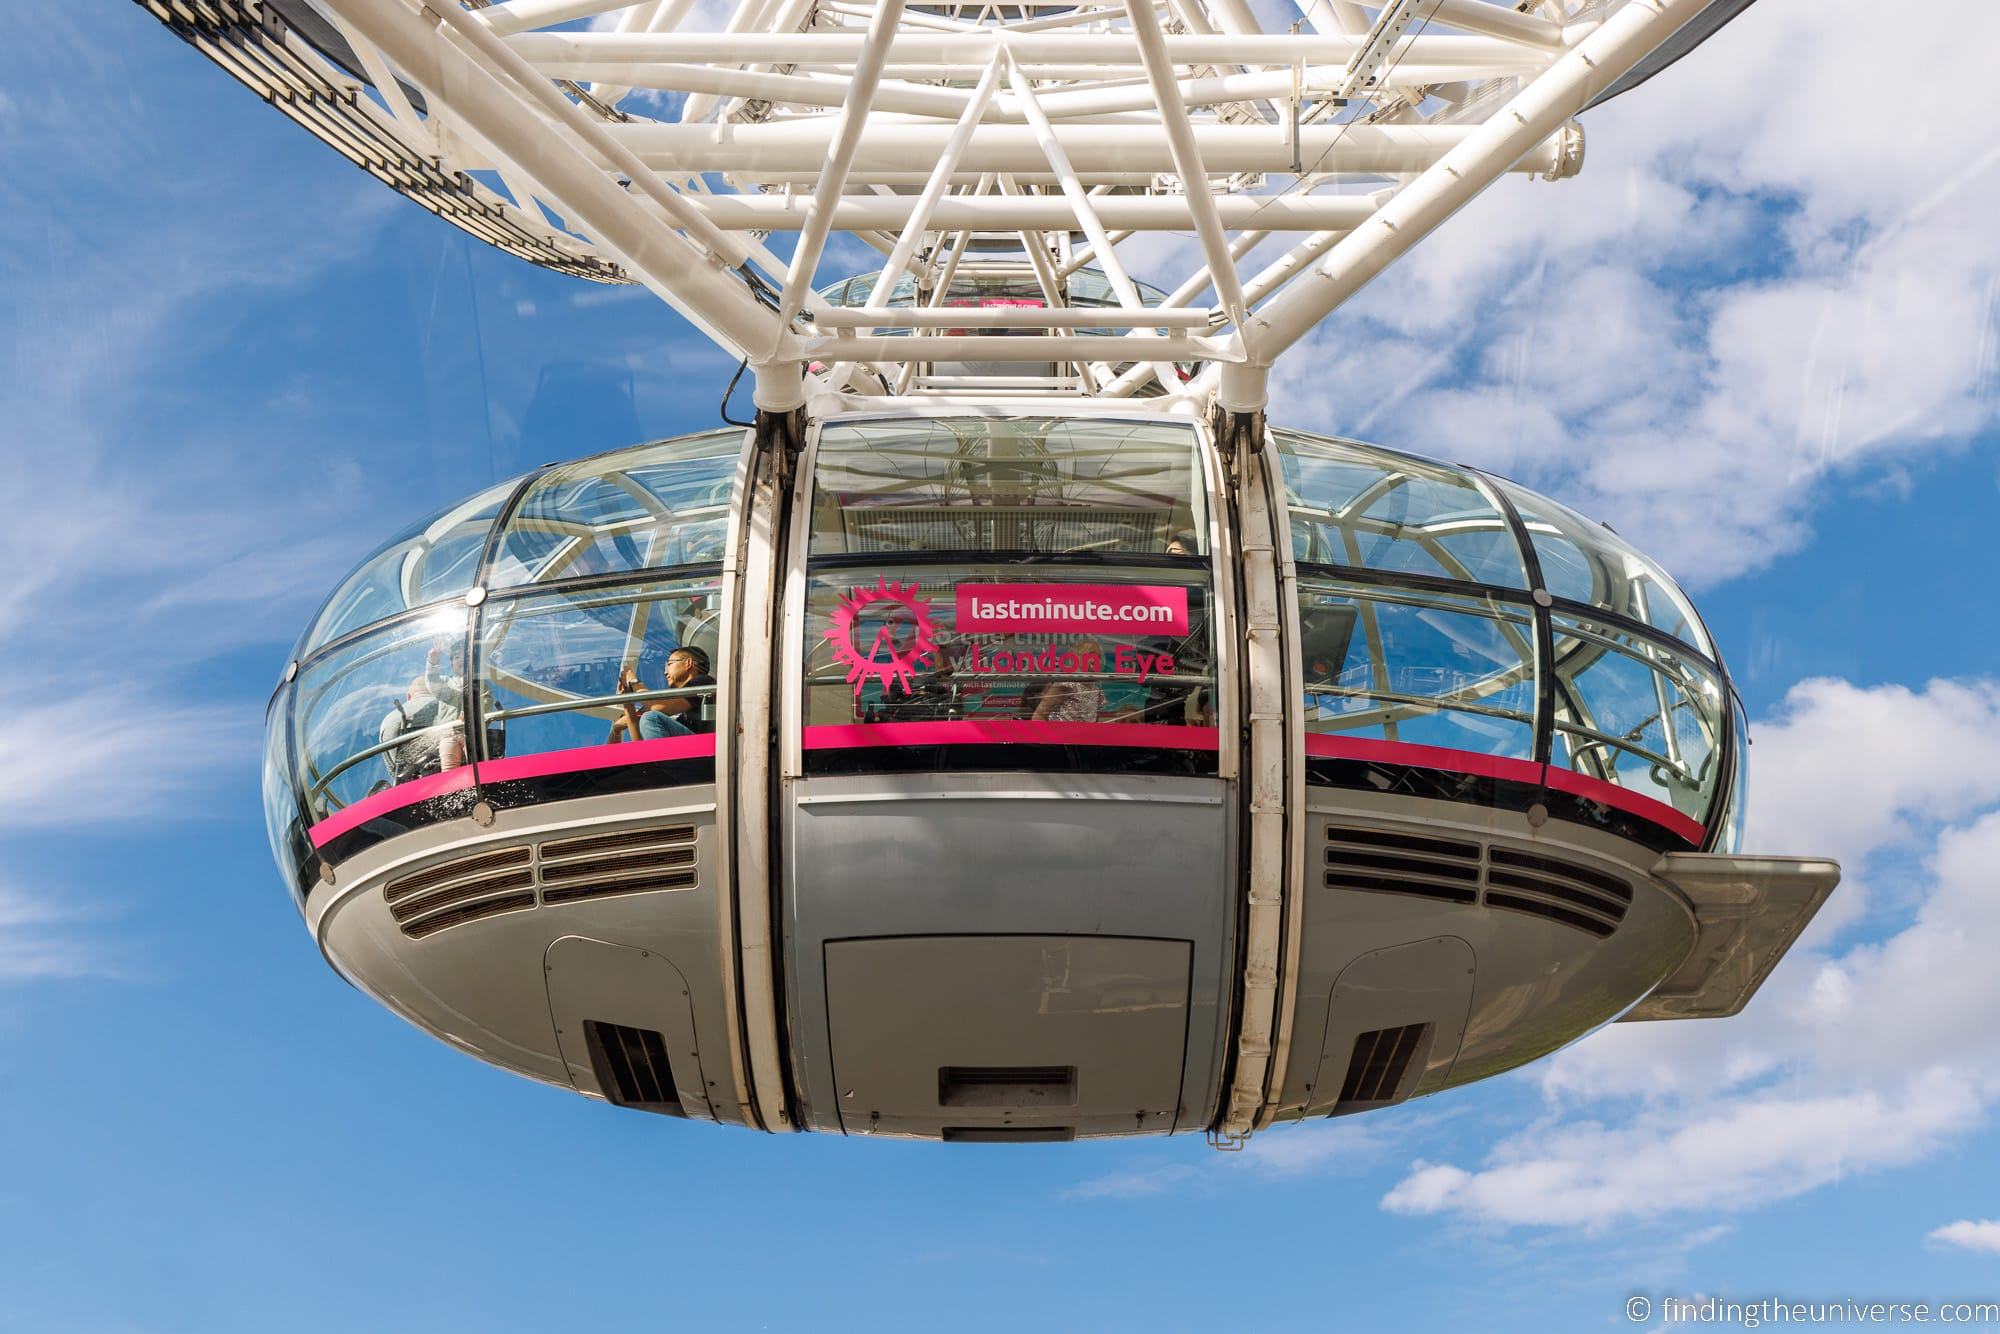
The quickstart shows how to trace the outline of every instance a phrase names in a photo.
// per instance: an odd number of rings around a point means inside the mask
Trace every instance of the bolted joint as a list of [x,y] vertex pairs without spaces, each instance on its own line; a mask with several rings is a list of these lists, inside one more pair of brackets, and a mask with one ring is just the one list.
[[781,475],[788,479],[793,475],[797,459],[803,447],[806,430],[806,412],[801,406],[785,411],[757,410],[753,423],[756,445],[759,451],[770,451],[780,462]]
[[1244,411],[1231,410],[1218,401],[1213,409],[1210,420],[1212,433],[1223,456],[1232,461],[1240,456],[1261,454],[1266,428],[1266,416],[1261,408]]
[[1573,119],[1557,132],[1558,154],[1550,170],[1543,174],[1542,180],[1555,181],[1573,178],[1580,173],[1584,161],[1585,140],[1583,127]]

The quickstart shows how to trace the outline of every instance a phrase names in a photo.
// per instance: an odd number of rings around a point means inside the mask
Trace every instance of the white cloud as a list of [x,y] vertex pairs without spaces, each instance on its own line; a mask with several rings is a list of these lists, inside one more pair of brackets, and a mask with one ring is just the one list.
[[256,771],[261,716],[237,705],[178,706],[150,700],[124,689],[101,688],[53,702],[25,705],[0,718],[0,830],[57,825],[121,823],[174,808],[185,791],[227,764],[248,776]]
[[1262,1175],[1281,1178],[1317,1173],[1354,1173],[1378,1164],[1403,1135],[1435,1119],[1413,1115],[1407,1110],[1389,1117],[1325,1119],[1280,1128],[1252,1138],[1240,1154],[1231,1158],[1231,1165]]
[[1489,1163],[1478,1171],[1421,1162],[1383,1199],[1384,1208],[1406,1214],[1455,1214],[1503,1224],[1587,1226],[1685,1211],[1739,1210],[1794,1196],[1858,1171],[1909,1163],[1979,1123],[1984,1110],[1981,1092],[1960,1076],[1942,1069],[1925,1072],[1895,1090],[1858,1089],[1814,1097],[1767,1093],[1726,1102],[1692,1116],[1678,1107],[1648,1113],[1616,1128],[1586,1121],[1539,1127],[1498,1147]]
[[[1606,518],[1693,583],[1734,575],[1802,543],[1820,490],[1847,472],[1990,432],[2000,418],[1994,371],[2000,339],[2000,262],[1986,221],[2000,210],[2000,108],[1957,91],[1978,85],[1999,24],[1985,0],[1956,0],[1927,12],[1927,24],[1885,49],[1867,0],[1762,0],[1679,66],[1590,114],[1584,173],[1558,185],[1509,178],[1464,210],[1281,364],[1273,388],[1279,416],[1496,468]],[[1911,93],[1887,102],[1852,95],[1852,88],[1885,81]]]
[[[221,699],[205,668],[216,655],[247,644],[289,640],[306,605],[366,540],[351,529],[377,520],[351,511],[342,466],[314,464],[325,404],[291,386],[190,391],[180,376],[189,348],[226,338],[246,306],[290,293],[373,248],[381,223],[405,205],[328,154],[293,172],[256,138],[165,170],[148,121],[96,115],[97,89],[127,82],[163,34],[128,20],[105,25],[81,15],[43,21],[36,96],[0,106],[0,154],[16,168],[0,177],[0,285],[20,317],[0,324],[0,410],[8,465],[0,471],[0,674],[8,683],[9,705],[0,711],[0,830],[126,820],[167,810],[194,785],[232,766],[252,773],[262,698]],[[190,51],[189,77],[215,78]],[[338,226],[299,226],[299,218],[332,216]],[[312,148],[287,136],[283,150]]]
[[[1761,728],[1752,772],[1754,848],[1841,856],[1857,886],[1891,866],[1908,867],[1914,897],[1859,917],[1853,909],[1815,926],[1740,1017],[1724,1021],[1612,1025],[1536,1068],[1547,1106],[1542,1118],[1493,1142],[1479,1166],[1419,1162],[1383,1200],[1391,1210],[1503,1224],[1590,1226],[1681,1211],[1731,1211],[1808,1191],[1851,1174],[1916,1162],[1983,1124],[2000,1098],[2000,1039],[1988,1019],[2000,1006],[2000,980],[1988,957],[2000,931],[1992,868],[2000,865],[2000,775],[1989,762],[2000,742],[2000,685],[1935,681],[1921,690],[1818,680],[1796,686],[1773,723]],[[1841,938],[1872,919],[1878,929],[1842,949]]]
[[78,932],[79,913],[58,908],[42,896],[33,896],[0,882],[0,985],[40,980],[116,975],[105,945]]
[[1935,1229],[1927,1235],[1927,1240],[1940,1244],[1953,1246],[1985,1254],[2000,1255],[2000,1220],[1959,1220]]
[[1162,1194],[1195,1176],[1197,1169],[1185,1163],[1161,1163],[1152,1166],[1105,1174],[1085,1181],[1064,1191],[1063,1198],[1085,1200],[1146,1198]]

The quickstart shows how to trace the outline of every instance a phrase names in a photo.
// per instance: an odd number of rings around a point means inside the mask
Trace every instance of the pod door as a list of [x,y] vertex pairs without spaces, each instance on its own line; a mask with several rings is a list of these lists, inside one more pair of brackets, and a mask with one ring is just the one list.
[[826,422],[809,444],[792,514],[781,652],[781,911],[793,1086],[814,1128],[957,1139],[1051,1138],[1201,1128],[1213,1116],[1235,949],[1237,808],[1234,793],[1236,714],[1229,589],[1218,589],[1213,471],[1192,424],[1104,419],[902,418]]

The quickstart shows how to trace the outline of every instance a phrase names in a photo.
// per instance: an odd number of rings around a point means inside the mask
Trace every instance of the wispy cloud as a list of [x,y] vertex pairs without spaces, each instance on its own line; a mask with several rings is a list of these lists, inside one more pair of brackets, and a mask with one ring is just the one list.
[[[192,156],[151,141],[161,122],[143,115],[99,115],[102,89],[133,82],[142,63],[163,51],[188,60],[191,76],[214,76],[157,29],[105,14],[47,14],[32,23],[36,38],[0,61],[0,73],[33,50],[40,94],[0,106],[0,289],[19,317],[0,323],[0,414],[9,464],[1,473],[0,681],[0,828],[13,830],[159,814],[226,766],[254,767],[259,698],[220,698],[204,667],[215,655],[249,643],[290,639],[300,608],[352,554],[354,534],[340,530],[339,469],[302,468],[294,453],[319,439],[310,409],[261,410],[268,388],[246,383],[239,394],[194,393],[182,377],[193,351],[228,339],[242,320],[369,251],[380,223],[400,203],[327,157],[306,174],[235,154]],[[337,225],[299,226],[302,217],[338,218]]]
[[86,932],[83,914],[72,908],[59,907],[45,896],[31,895],[0,882],[0,984],[94,976],[117,976],[116,966],[103,941]]
[[1197,1174],[1195,1167],[1183,1162],[1161,1162],[1154,1165],[1101,1175],[1083,1182],[1062,1192],[1063,1198],[1085,1200],[1117,1199],[1126,1200],[1158,1196],[1192,1180]]

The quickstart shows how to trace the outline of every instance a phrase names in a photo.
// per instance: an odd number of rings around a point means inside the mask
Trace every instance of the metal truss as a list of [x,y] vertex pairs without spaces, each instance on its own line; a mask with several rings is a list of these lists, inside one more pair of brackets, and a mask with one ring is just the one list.
[[[1261,410],[1271,363],[1453,212],[1507,172],[1566,178],[1582,164],[1579,111],[1649,75],[1744,7],[1742,0],[1305,0],[1279,29],[1244,0],[968,0],[736,0],[733,11],[703,15],[687,0],[138,0],[266,99],[389,185],[493,244],[544,266],[598,280],[643,283],[756,373],[759,408],[789,413],[817,394],[997,402],[1148,397],[1147,407]],[[819,296],[830,239],[856,236],[880,257],[838,303]],[[979,300],[980,279],[1025,284],[1029,299]],[[1077,275],[1088,270],[1096,298],[1078,300]]]

